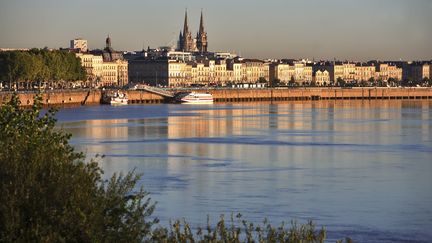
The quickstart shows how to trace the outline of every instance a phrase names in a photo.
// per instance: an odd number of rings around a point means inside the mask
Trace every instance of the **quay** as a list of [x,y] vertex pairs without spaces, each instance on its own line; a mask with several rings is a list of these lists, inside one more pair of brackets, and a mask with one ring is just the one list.
[[[212,94],[215,102],[241,102],[264,101],[320,100],[371,100],[382,99],[386,100],[399,99],[432,99],[432,88],[428,87],[382,88],[366,87],[368,88],[275,88],[249,89],[227,88],[195,89],[169,89],[172,93],[189,91],[202,92],[207,92]],[[43,105],[49,106],[76,105],[95,105],[100,103],[103,91],[99,90],[51,90],[41,93]],[[168,102],[167,98],[162,95],[144,90],[127,90],[126,93],[129,99],[129,104],[154,104]],[[28,92],[17,92],[19,98],[23,106],[31,106],[33,103],[33,98],[38,92],[26,91]],[[0,105],[9,101],[14,92],[0,92]]]

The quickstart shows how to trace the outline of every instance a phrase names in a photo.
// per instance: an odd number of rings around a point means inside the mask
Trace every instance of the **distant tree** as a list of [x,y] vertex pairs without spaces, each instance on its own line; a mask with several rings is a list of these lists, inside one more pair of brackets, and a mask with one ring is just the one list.
[[291,76],[289,83],[289,86],[295,86],[296,84],[294,76]]
[[432,80],[430,77],[427,81],[427,86],[432,86]]
[[388,85],[393,87],[398,86],[398,83],[396,79],[392,77],[390,77],[387,81]]
[[409,77],[404,79],[401,81],[401,86],[406,87],[412,86],[412,78]]
[[317,85],[318,84],[314,81],[310,81],[312,82],[309,82],[309,86],[312,87],[316,87]]
[[338,77],[336,81],[337,85],[337,86],[342,87],[344,87],[346,84],[345,80],[340,77]]
[[375,86],[375,79],[376,78],[373,77],[369,78],[368,82],[370,83],[367,85],[371,86]]
[[280,79],[276,79],[278,78],[274,79],[273,80],[271,84],[272,87],[276,87],[280,85],[281,82]]
[[382,78],[380,77],[379,77],[376,82],[376,86],[379,87],[383,87],[384,86],[384,82]]
[[76,57],[74,53],[70,53],[63,51],[51,51],[43,49],[37,49],[35,48],[28,51],[12,51],[0,52],[0,78],[9,81],[10,83],[14,82],[18,85],[24,83],[27,88],[31,86],[33,82],[54,81],[64,80],[66,81],[85,80],[86,76],[85,70],[82,66],[80,60]]
[[267,81],[264,77],[260,77],[258,80],[258,83],[267,83]]
[[428,77],[424,77],[422,81],[422,86],[428,86],[430,82],[430,79]]
[[95,160],[85,163],[83,154],[75,152],[73,148],[68,142],[71,135],[55,128],[54,110],[49,110],[46,114],[41,113],[41,99],[37,98],[32,109],[20,109],[18,97],[14,96],[9,104],[0,107],[0,177],[0,242],[142,242],[150,233],[151,227],[156,221],[147,219],[152,215],[154,207],[144,190],[135,188],[139,177],[132,172],[125,175],[113,175],[109,181],[102,180],[101,176],[102,172]]

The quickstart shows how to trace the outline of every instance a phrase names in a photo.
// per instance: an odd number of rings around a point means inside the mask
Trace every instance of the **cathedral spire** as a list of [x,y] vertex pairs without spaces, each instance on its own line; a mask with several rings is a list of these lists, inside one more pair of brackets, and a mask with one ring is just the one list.
[[200,25],[199,30],[200,35],[201,34],[204,33],[204,28],[203,13],[201,9]]
[[187,14],[187,10],[186,8],[185,13],[184,25],[183,30],[183,35],[185,35],[189,32],[188,23]]
[[111,39],[108,33],[106,40],[106,48],[111,48]]
[[203,11],[201,10],[200,24],[198,33],[197,34],[197,39],[196,44],[197,42],[197,48],[200,53],[206,53],[207,51],[208,44],[207,39],[207,33],[205,32],[204,25],[203,15]]

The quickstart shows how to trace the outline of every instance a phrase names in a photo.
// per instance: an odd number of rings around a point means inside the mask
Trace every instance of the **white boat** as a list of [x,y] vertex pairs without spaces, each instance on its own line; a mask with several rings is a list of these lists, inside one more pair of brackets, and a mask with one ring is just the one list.
[[203,93],[189,92],[191,93],[186,93],[178,96],[177,98],[177,102],[178,101],[185,104],[212,104],[213,102],[213,98],[212,94],[207,93]]
[[111,94],[105,94],[103,98],[103,103],[107,104],[116,105],[127,105],[128,103],[128,98],[126,94],[120,91],[118,91]]

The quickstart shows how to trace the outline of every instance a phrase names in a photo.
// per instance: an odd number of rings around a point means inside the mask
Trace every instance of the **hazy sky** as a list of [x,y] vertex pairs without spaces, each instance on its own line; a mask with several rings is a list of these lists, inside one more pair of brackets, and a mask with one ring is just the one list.
[[200,10],[203,9],[205,25],[209,41],[209,51],[232,51],[246,57],[267,58],[298,58],[366,60],[370,59],[393,60],[432,59],[432,0],[198,0],[67,0],[0,0],[0,47],[42,47],[47,46],[51,48],[67,47],[70,39],[81,37],[88,40],[90,48],[103,48],[107,34],[111,36],[113,48],[117,50],[140,50],[144,46],[154,47],[175,44],[183,22],[185,8],[188,8],[189,25],[195,35],[198,29]]

